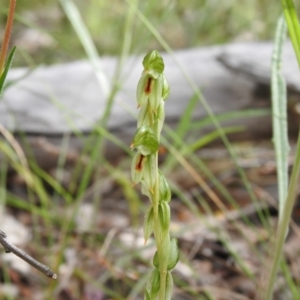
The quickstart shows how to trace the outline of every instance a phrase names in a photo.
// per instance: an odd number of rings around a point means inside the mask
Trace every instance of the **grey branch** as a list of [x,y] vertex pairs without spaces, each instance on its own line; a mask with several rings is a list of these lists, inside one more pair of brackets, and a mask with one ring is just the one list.
[[54,278],[52,279],[57,279],[57,274],[54,273],[50,268],[34,259],[22,250],[12,244],[7,240],[7,236],[4,232],[0,230],[0,242],[4,248],[6,253],[12,252],[13,253],[28,263],[35,268],[49,277]]

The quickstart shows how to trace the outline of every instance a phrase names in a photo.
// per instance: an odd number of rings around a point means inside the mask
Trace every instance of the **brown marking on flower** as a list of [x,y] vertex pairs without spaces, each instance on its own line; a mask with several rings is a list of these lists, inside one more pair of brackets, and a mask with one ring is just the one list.
[[150,94],[151,92],[151,85],[153,78],[149,77],[148,78],[147,83],[144,91],[146,94]]
[[142,171],[142,164],[145,157],[145,156],[141,154],[139,160],[136,165],[135,170],[139,172]]

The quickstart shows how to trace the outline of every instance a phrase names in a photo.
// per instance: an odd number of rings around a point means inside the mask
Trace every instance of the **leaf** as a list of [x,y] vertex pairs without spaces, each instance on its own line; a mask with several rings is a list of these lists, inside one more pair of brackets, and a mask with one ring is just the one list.
[[152,200],[152,195],[149,190],[147,184],[146,186],[145,182],[142,181],[141,184],[141,191],[143,195],[147,196],[150,200],[151,202]]
[[153,264],[157,269],[159,266],[158,252],[156,251],[153,257]]
[[171,191],[168,183],[165,177],[160,170],[158,170],[159,178],[159,196],[160,194],[159,202],[170,202],[171,198]]
[[151,193],[153,194],[154,184],[155,186],[157,175],[157,164],[155,156],[151,154],[145,157],[145,161],[143,166],[142,175],[142,180],[148,188]]
[[163,100],[161,100],[156,113],[156,120],[157,118],[155,125],[155,132],[159,132],[160,133],[162,129],[165,118],[165,111],[164,106],[165,104]]
[[165,300],[171,300],[173,291],[173,280],[172,275],[169,271],[167,274],[166,282],[166,286],[165,290],[166,292],[165,296]]
[[16,49],[14,46],[10,53],[8,57],[6,62],[5,67],[2,74],[1,73],[0,82],[0,97],[3,90],[5,81],[9,70],[11,66],[12,62]]
[[170,208],[167,202],[163,202],[159,204],[159,219],[161,230],[164,236],[169,231],[170,217]]
[[170,87],[168,82],[164,74],[162,74],[162,99],[165,100],[169,97],[170,93]]
[[288,155],[290,147],[288,141],[287,107],[287,97],[285,81],[281,71],[283,46],[286,36],[286,26],[284,18],[282,16],[278,21],[272,58],[272,79],[271,83],[272,103],[273,140],[276,156],[278,181],[279,203],[279,219],[281,220],[284,212],[285,202],[287,197],[289,172],[288,171]]
[[145,217],[143,231],[144,231],[144,235],[145,243],[145,245],[147,241],[151,235],[153,231],[154,224],[153,207],[154,206],[151,206],[147,213]]
[[299,19],[298,19],[296,7],[293,1],[294,0],[281,0],[282,4],[286,22],[287,23],[289,32],[290,38],[292,42],[295,54],[298,62],[298,66],[300,67],[300,30]]
[[153,300],[157,297],[160,287],[160,274],[158,269],[156,267],[152,272],[150,277],[146,285],[146,290],[148,293],[149,299]]
[[162,91],[163,87],[162,80],[162,76],[160,75],[157,79],[153,79],[154,82],[153,82],[151,90],[149,92],[149,104],[153,112],[157,113],[157,111],[162,99]]
[[144,300],[151,300],[149,293],[146,289],[145,291]]
[[145,125],[149,126],[150,124],[148,112],[148,105],[145,105],[141,106],[138,114],[137,121],[137,128],[139,128],[144,125]]
[[170,242],[170,246],[168,262],[167,268],[168,270],[172,270],[175,267],[179,260],[179,253],[177,239],[173,238],[172,238]]

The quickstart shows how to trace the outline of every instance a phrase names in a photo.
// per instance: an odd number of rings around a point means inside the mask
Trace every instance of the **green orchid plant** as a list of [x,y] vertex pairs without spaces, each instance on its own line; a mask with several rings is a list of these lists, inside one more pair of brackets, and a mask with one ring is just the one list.
[[132,162],[131,172],[132,178],[134,184],[141,183],[141,187],[142,193],[150,199],[150,206],[146,214],[144,224],[144,232],[145,244],[153,232],[156,242],[157,250],[153,258],[154,269],[146,285],[145,292],[145,300],[153,300],[157,298],[160,300],[166,300],[171,299],[173,287],[173,280],[171,272],[176,265],[179,259],[179,253],[176,238],[170,238],[169,228],[170,224],[170,208],[169,203],[171,199],[171,192],[167,181],[162,173],[158,168],[158,155],[160,136],[165,117],[165,111],[164,107],[165,101],[169,95],[170,89],[166,78],[163,73],[164,69],[164,63],[162,58],[158,52],[155,50],[148,53],[145,57],[143,61],[144,70],[139,81],[137,88],[137,100],[139,111],[137,122],[137,130],[134,136],[131,148],[137,150]]

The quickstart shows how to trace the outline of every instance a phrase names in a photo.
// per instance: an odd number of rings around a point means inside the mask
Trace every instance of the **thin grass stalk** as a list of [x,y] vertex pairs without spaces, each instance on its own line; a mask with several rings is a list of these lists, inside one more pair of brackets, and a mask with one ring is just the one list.
[[[271,300],[273,296],[273,291],[278,268],[281,260],[283,247],[288,230],[289,225],[296,194],[297,185],[299,181],[300,161],[300,131],[299,131],[296,149],[296,155],[288,189],[287,196],[286,200],[282,209],[282,214],[279,219],[279,221],[275,243],[274,247],[271,248],[275,250],[274,251],[270,273],[268,280],[266,292],[261,299],[266,300]],[[300,29],[298,21],[295,20],[297,17],[295,8],[293,2],[288,0],[286,1],[282,1],[284,12],[285,18],[287,23],[290,35],[298,61],[299,66],[300,68]],[[283,30],[281,27],[285,26],[282,21],[279,21],[278,29],[278,33]],[[282,93],[282,79],[280,79],[279,84],[277,81],[278,86],[278,90]],[[283,41],[280,37],[277,41],[278,43],[282,43]],[[273,68],[276,70],[276,67]]]
[[288,187],[288,154],[290,149],[288,141],[287,109],[287,94],[285,81],[281,73],[282,55],[284,42],[286,38],[287,30],[286,24],[284,18],[280,16],[277,27],[274,48],[272,56],[272,81],[271,85],[272,103],[273,134],[273,141],[276,155],[279,201],[279,221],[282,217],[286,199]]
[[[124,29],[124,36],[121,49],[121,52],[113,79],[112,78],[113,86],[111,87],[105,75],[102,71],[99,64],[99,55],[90,35],[81,17],[77,8],[72,0],[59,0],[64,10],[76,32],[86,52],[86,53],[94,68],[102,90],[104,90],[104,97],[106,100],[106,106],[102,116],[95,128],[94,132],[97,136],[101,130],[105,128],[109,117],[115,96],[118,91],[120,86],[119,82],[123,64],[129,52],[131,43],[131,35],[135,12],[135,8],[137,4],[137,0],[132,0],[128,10],[128,12]],[[102,152],[103,154],[104,140],[102,134],[96,137],[96,142],[93,143],[90,138],[86,144],[88,146],[83,150],[84,154],[91,146],[93,148],[88,165],[86,165],[77,193],[77,198],[81,198],[85,191],[90,180],[93,171],[95,167],[96,162],[100,163]]]
[[279,225],[274,247],[271,248],[275,250],[274,251],[273,262],[271,268],[271,275],[268,281],[267,291],[265,296],[260,299],[265,300],[271,300],[273,293],[273,289],[278,268],[281,259],[283,247],[285,240],[290,221],[293,207],[296,196],[296,192],[299,180],[300,162],[300,130],[298,136],[298,141],[297,145],[296,150],[297,155],[296,155],[293,169],[291,177],[288,191],[287,200],[285,206],[283,215],[281,221]]
[[101,89],[104,95],[105,99],[107,99],[109,95],[109,82],[102,70],[101,64],[97,50],[93,42],[88,30],[85,25],[78,10],[76,6],[72,0],[60,0],[61,5],[65,12],[78,36],[85,51],[95,71],[98,80],[101,86]]

